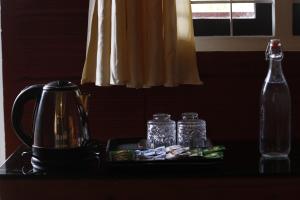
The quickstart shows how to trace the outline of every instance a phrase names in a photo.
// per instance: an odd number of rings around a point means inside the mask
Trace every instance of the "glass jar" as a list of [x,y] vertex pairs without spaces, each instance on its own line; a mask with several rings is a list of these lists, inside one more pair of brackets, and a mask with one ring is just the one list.
[[185,147],[198,148],[207,147],[207,143],[206,130],[206,121],[198,118],[198,114],[196,113],[183,113],[182,116],[182,120],[178,121],[177,126],[177,144]]
[[163,113],[158,113],[160,114],[155,114],[153,115],[153,119],[148,121],[147,124],[147,146],[150,148],[156,148],[162,146],[171,146],[176,144],[176,125],[175,121],[171,120],[171,115]]

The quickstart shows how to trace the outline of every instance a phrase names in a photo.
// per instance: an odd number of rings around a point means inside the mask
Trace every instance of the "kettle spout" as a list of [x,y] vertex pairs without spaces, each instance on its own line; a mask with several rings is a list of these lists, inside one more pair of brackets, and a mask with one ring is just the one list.
[[80,94],[79,96],[84,109],[85,113],[88,114],[88,102],[90,95],[91,97],[90,93],[83,93],[85,94]]

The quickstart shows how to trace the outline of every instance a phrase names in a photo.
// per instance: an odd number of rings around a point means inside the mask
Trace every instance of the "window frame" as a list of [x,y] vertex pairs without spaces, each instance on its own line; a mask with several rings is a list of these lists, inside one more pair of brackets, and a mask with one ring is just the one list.
[[300,36],[293,35],[292,4],[295,2],[291,0],[287,1],[278,0],[274,0],[273,7],[273,36],[195,36],[196,51],[205,51],[203,52],[212,51],[264,51],[268,42],[272,38],[278,38],[282,41],[285,51],[300,51]]

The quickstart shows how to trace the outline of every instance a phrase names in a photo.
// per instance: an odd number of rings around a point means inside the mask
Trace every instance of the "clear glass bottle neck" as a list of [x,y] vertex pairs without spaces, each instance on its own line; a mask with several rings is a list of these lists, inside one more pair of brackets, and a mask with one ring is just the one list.
[[281,47],[281,43],[279,39],[272,39],[268,44],[265,54],[266,58],[266,60],[269,60],[269,69],[268,74],[265,80],[266,82],[270,82],[277,83],[286,82],[285,78],[282,71],[281,61],[283,60],[284,55]]
[[269,69],[268,74],[266,80],[266,81],[271,82],[277,83],[281,82],[285,82],[286,81],[282,70],[282,64],[281,66],[282,57],[281,59],[275,58],[270,58],[269,61]]

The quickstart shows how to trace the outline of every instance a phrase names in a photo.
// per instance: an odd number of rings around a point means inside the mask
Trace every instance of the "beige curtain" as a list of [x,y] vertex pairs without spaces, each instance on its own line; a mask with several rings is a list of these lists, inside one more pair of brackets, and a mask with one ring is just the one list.
[[86,59],[82,75],[82,83],[87,83],[92,82],[99,86],[120,85],[137,88],[156,86],[176,86],[180,84],[201,84],[198,73],[196,58],[193,27],[192,22],[190,0],[90,0]]

